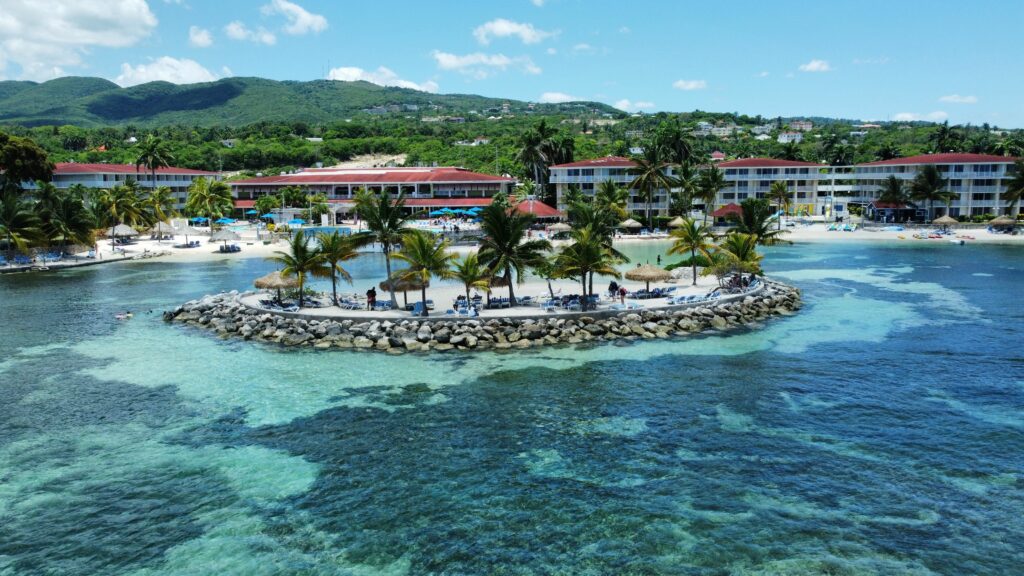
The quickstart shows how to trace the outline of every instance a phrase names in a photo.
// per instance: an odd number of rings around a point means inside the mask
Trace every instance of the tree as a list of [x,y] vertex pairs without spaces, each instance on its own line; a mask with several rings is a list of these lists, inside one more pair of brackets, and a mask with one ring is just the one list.
[[696,286],[697,278],[696,254],[700,253],[710,258],[710,252],[714,246],[713,242],[714,236],[710,227],[692,218],[687,218],[682,225],[678,227],[670,233],[673,243],[667,254],[682,254],[689,251],[691,261],[693,280],[692,284]]
[[933,207],[935,201],[945,202],[953,194],[945,189],[946,182],[935,165],[925,165],[918,172],[912,181],[910,187],[910,196],[914,201],[928,201],[928,220],[931,221],[934,217]]
[[1024,135],[1017,132],[1000,139],[993,147],[993,152],[1001,155],[1015,157],[1024,156]]
[[526,269],[539,263],[544,257],[544,252],[551,249],[550,241],[536,239],[528,240],[526,236],[534,216],[491,204],[481,212],[481,230],[484,235],[480,242],[479,259],[490,271],[492,276],[501,271],[508,282],[510,305],[515,306],[514,285],[517,281],[521,283]]
[[720,286],[724,284],[724,279],[735,273],[747,273],[762,274],[760,263],[764,257],[756,252],[758,241],[757,236],[737,232],[731,232],[713,249],[710,255],[710,265],[703,270],[702,274],[716,276]]
[[676,172],[675,183],[679,190],[673,193],[670,208],[670,214],[678,216],[686,216],[690,211],[692,207],[692,202],[695,197],[699,195],[699,187],[700,175],[697,169],[691,163],[688,162],[678,165]]
[[646,216],[648,229],[653,229],[652,204],[655,191],[662,188],[668,193],[675,184],[675,179],[668,175],[667,171],[671,164],[660,155],[660,151],[654,147],[649,147],[642,156],[634,159],[636,166],[629,171],[635,176],[629,187],[638,190],[642,193],[646,204]]
[[702,172],[699,181],[699,198],[704,204],[704,222],[706,225],[708,215],[712,210],[718,195],[719,191],[726,187],[726,180],[723,172],[715,166],[712,166]]
[[188,194],[185,206],[186,212],[193,216],[201,216],[209,218],[211,230],[214,226],[214,221],[230,213],[234,206],[229,186],[222,181],[214,180],[203,177],[199,177],[192,182],[188,188]]
[[570,208],[575,205],[583,203],[587,200],[586,199],[578,185],[574,184],[570,184],[563,196],[563,203],[566,207]]
[[878,198],[878,202],[899,205],[904,205],[911,204],[911,200],[907,192],[907,188],[904,181],[891,174],[884,182],[883,187],[877,190]]
[[[387,279],[392,279],[391,254],[393,247],[401,241],[408,229],[406,225],[409,218],[403,214],[405,202],[404,193],[400,193],[394,202],[387,191],[377,194],[363,189],[356,194],[355,209],[358,215],[366,224],[369,233],[363,239],[381,244],[385,257]],[[389,293],[392,307],[398,308],[394,288],[389,282]]]
[[616,221],[623,221],[628,215],[627,208],[629,197],[629,192],[627,189],[620,187],[613,181],[609,179],[600,183],[597,188],[594,199],[594,205],[600,209],[607,211],[613,214]]
[[[769,192],[769,197],[778,207],[783,213],[787,213],[790,205],[790,195],[785,181],[778,180],[772,183]],[[781,224],[782,220],[781,215],[778,218],[778,227],[781,231]]]
[[328,268],[332,284],[332,302],[337,305],[338,301],[336,284],[339,276],[348,283],[352,285],[352,278],[349,272],[340,266],[340,263],[359,257],[356,244],[353,236],[344,236],[335,231],[330,233],[322,232],[317,235],[319,247],[319,253],[324,263]]
[[1019,214],[1020,203],[1024,197],[1024,160],[1017,160],[1014,165],[1014,176],[1007,184],[1007,188],[1001,195],[1002,200],[1009,204],[1011,211],[1011,215],[1015,222]]
[[145,202],[147,208],[150,214],[150,219],[155,222],[166,222],[175,212],[174,208],[176,201],[170,188],[166,186],[161,186],[151,190]]
[[[616,225],[618,221],[614,213],[592,203],[580,203],[572,206],[568,214],[571,226],[575,230],[589,229],[594,237],[598,238],[603,247],[617,260],[621,262],[629,262],[629,258],[613,247],[613,239]],[[593,291],[593,271],[589,276],[591,292]]]
[[661,123],[655,133],[654,140],[654,146],[658,148],[662,157],[673,164],[681,165],[689,163],[693,154],[694,146],[688,131],[680,123],[678,117],[674,121]]
[[155,173],[158,168],[169,166],[174,159],[169,150],[168,146],[160,137],[150,134],[139,145],[139,153],[135,160],[135,165],[137,173],[140,166],[143,166],[150,170],[151,177],[150,188],[153,189],[157,188]]
[[6,241],[5,248],[9,250],[16,249],[26,253],[28,249],[28,243],[39,235],[39,220],[33,211],[31,205],[26,201],[22,199],[12,190],[0,190],[0,234]]
[[[580,279],[584,298],[581,305],[585,311],[590,306],[590,297],[593,292],[593,275],[598,274],[612,277],[618,279],[621,275],[614,265],[620,262],[606,246],[601,235],[588,226],[583,228],[575,229],[571,232],[572,243],[562,247],[554,261],[563,275]],[[589,287],[586,279],[590,278]]]
[[422,316],[428,316],[426,293],[426,286],[432,277],[445,278],[451,277],[451,263],[458,258],[456,254],[448,252],[448,243],[445,239],[437,242],[434,235],[424,230],[413,229],[408,231],[403,235],[401,251],[395,254],[396,258],[405,262],[410,266],[403,275],[403,279],[415,279],[419,281],[421,288]]
[[468,303],[470,296],[470,292],[472,288],[477,288],[485,291],[489,286],[490,274],[486,267],[481,264],[477,253],[467,253],[462,259],[454,262],[452,269],[451,277],[459,281],[465,287],[465,295]]
[[887,160],[902,157],[902,152],[897,144],[890,142],[886,142],[879,147],[875,154],[875,158],[878,160]]
[[781,159],[792,161],[796,161],[800,160],[800,151],[799,146],[794,140],[790,140],[784,144],[780,153]]
[[45,181],[50,181],[54,167],[45,151],[30,139],[5,134],[0,131],[0,188],[20,188],[21,183],[40,180]]
[[312,237],[306,235],[304,231],[298,230],[290,240],[287,252],[275,251],[276,256],[271,256],[270,260],[282,266],[281,274],[285,276],[295,276],[298,281],[299,298],[298,302],[299,308],[303,307],[305,282],[307,275],[322,277],[330,276],[330,272],[321,253],[310,244]]
[[46,210],[45,221],[43,231],[49,241],[59,241],[62,249],[70,242],[90,246],[94,243],[94,231],[96,223],[85,206],[81,198],[73,193],[65,191],[59,195]]
[[963,137],[957,130],[950,128],[947,120],[928,136],[928,140],[934,144],[934,149],[935,153],[954,152],[959,148],[962,143]]
[[254,209],[258,211],[260,216],[272,213],[276,210],[281,208],[280,198],[275,195],[263,195],[256,198],[254,205]]
[[788,230],[773,229],[771,225],[772,211],[769,203],[766,199],[748,198],[741,203],[741,212],[736,223],[736,232],[752,236],[760,243],[766,245],[772,245],[784,241],[780,238]]
[[107,224],[114,226],[120,224],[137,225],[146,221],[146,215],[142,201],[139,197],[137,185],[134,180],[127,180],[124,184],[115,186],[101,191],[99,197],[99,203],[102,207],[104,213],[109,218]]

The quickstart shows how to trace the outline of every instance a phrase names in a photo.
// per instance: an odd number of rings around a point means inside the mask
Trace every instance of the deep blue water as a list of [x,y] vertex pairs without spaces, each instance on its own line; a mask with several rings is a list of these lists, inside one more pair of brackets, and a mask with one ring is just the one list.
[[[807,307],[796,317],[774,320],[757,330],[681,340],[496,354],[410,356],[290,350],[212,337],[204,332],[163,324],[157,312],[216,289],[245,288],[272,265],[258,260],[227,260],[202,264],[123,263],[51,275],[0,276],[0,574],[1015,574],[1024,564],[1024,251],[1017,247],[853,244],[792,246],[768,250],[768,272],[803,289]],[[352,264],[357,282],[381,276],[381,257],[369,254]],[[636,260],[651,259],[661,245],[628,246]],[[124,308],[137,313],[129,323],[111,319]]]

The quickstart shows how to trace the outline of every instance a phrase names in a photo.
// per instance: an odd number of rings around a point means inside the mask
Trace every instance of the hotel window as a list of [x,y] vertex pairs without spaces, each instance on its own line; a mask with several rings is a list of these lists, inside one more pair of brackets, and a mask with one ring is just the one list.
[[581,176],[593,176],[595,170],[591,169],[581,169],[580,172]]
[[996,183],[995,179],[975,179],[973,182],[975,186],[994,186]]
[[725,170],[725,175],[729,176],[734,175],[737,173],[736,169],[733,169],[729,168]]
[[738,188],[746,189],[748,186],[749,181],[740,181],[736,183]]
[[770,187],[771,183],[772,182],[768,181],[762,180],[763,181],[759,181],[759,187],[762,188],[766,188]]
[[972,195],[972,200],[977,201],[991,201],[995,199],[995,194],[989,193],[976,193]]
[[725,200],[731,200],[735,198],[735,194],[731,192],[724,192],[726,193],[722,193],[722,198]]
[[957,188],[962,186],[962,180],[960,179],[953,179],[949,180],[949,186],[952,188]]
[[959,165],[955,165],[953,168],[953,172],[964,172],[965,165],[960,164]]
[[589,183],[582,183],[581,186],[581,190],[584,191],[588,191],[593,192],[594,188],[594,184],[591,182]]
[[580,170],[578,169],[570,169],[567,171],[567,175],[571,177],[580,175]]
[[748,196],[748,194],[744,192],[745,193],[738,193],[737,195],[737,199],[739,200],[743,200],[747,198]]

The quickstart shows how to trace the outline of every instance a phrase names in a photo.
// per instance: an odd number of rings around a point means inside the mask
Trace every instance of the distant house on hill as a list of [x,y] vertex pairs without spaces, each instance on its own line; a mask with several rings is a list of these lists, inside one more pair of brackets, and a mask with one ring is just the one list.
[[778,135],[777,140],[778,143],[785,144],[792,142],[801,143],[803,139],[803,134],[796,132],[783,132]]

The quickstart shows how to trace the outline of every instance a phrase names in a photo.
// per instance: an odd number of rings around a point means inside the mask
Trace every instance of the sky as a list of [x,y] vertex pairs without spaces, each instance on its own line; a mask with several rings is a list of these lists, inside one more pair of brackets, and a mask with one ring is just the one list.
[[468,93],[540,102],[593,99],[632,112],[704,110],[766,116],[821,116],[868,120],[929,120],[1024,128],[1024,60],[1012,27],[1024,20],[1024,1],[960,0],[701,1],[677,0],[482,0],[470,1],[377,0],[0,0],[0,79],[41,81],[62,76],[99,76],[125,86],[156,80],[189,83],[234,76],[256,76],[279,80],[361,80],[443,93]]

